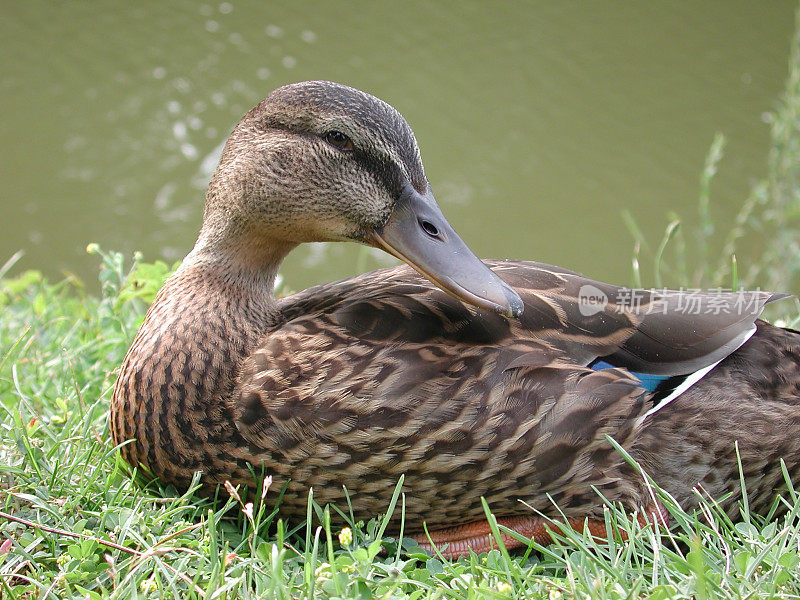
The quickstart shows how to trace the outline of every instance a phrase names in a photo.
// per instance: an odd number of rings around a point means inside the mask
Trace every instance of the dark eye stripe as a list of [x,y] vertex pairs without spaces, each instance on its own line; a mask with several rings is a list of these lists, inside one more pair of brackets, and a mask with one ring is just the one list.
[[329,144],[342,151],[353,151],[353,144],[350,138],[346,135],[339,131],[331,131],[324,134],[323,139]]

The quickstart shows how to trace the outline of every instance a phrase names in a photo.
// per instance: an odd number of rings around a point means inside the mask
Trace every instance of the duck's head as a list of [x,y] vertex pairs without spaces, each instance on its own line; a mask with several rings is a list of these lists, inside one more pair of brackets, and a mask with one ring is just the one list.
[[439,287],[463,301],[510,316],[519,316],[523,307],[520,297],[471,252],[442,215],[427,180],[414,134],[404,118],[390,105],[364,92],[333,82],[315,81],[287,85],[276,90],[244,116],[230,136],[208,190],[202,231],[196,249],[237,255],[240,261],[274,266],[296,244],[315,241],[356,241],[378,247],[405,261]]

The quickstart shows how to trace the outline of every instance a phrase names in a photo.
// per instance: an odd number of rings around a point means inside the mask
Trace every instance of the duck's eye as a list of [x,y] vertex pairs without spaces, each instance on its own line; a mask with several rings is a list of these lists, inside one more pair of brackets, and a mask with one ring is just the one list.
[[439,233],[438,228],[432,223],[426,220],[420,219],[419,223],[423,230],[431,237],[438,237]]
[[331,145],[340,150],[345,151],[353,151],[353,142],[348,136],[339,131],[331,131],[323,135],[323,139]]

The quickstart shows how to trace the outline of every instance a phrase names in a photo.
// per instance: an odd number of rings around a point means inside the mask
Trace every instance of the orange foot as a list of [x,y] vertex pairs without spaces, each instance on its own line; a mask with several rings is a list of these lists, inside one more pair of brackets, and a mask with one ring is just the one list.
[[[435,545],[446,559],[454,559],[467,555],[471,549],[475,553],[487,552],[496,546],[490,527],[486,521],[478,521],[450,528],[430,532],[430,542],[426,535],[418,535],[414,537],[421,548],[432,553]],[[526,516],[498,517],[497,523],[542,545],[548,544],[552,541],[549,531],[558,527],[558,523],[541,517]],[[592,536],[602,539],[606,538],[606,528],[604,520],[594,519],[567,518],[566,526],[582,532],[585,525]],[[638,520],[643,525],[653,521],[667,525],[667,513],[659,503],[648,507],[644,514],[640,513]],[[527,546],[528,545],[504,533],[500,535],[507,550]],[[625,532],[620,532],[624,538]]]

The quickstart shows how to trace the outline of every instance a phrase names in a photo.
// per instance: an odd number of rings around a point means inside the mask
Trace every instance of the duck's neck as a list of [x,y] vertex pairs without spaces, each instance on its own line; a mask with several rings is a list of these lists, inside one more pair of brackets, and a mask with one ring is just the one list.
[[226,279],[232,278],[258,292],[266,291],[272,295],[275,278],[281,263],[287,255],[298,244],[281,240],[260,237],[254,234],[248,235],[230,219],[223,224],[218,225],[208,216],[192,251],[185,257],[182,267],[210,269],[225,274]]
[[215,347],[231,353],[232,359],[237,360],[252,350],[251,345],[281,319],[273,291],[279,265],[295,244],[249,238],[239,238],[232,241],[215,239],[207,240],[202,234],[193,249],[164,287],[151,310],[161,310],[159,321],[165,322],[164,310],[180,320],[190,320],[192,329],[205,326],[207,332],[203,337],[213,342]]
[[184,314],[198,311],[197,317],[207,319],[217,317],[230,320],[230,326],[236,328],[243,327],[252,332],[263,332],[276,322],[278,310],[274,294],[274,285],[279,266],[294,244],[243,242],[221,248],[215,245],[204,243],[202,236],[191,252],[187,255],[178,271],[171,277],[157,299],[156,303],[171,303],[171,296],[184,308],[180,312]]
[[[200,242],[163,287],[149,311],[123,364],[112,402],[112,432],[117,443],[136,438],[122,450],[131,465],[141,463],[164,480],[188,482],[194,471],[203,468],[213,477],[214,453],[208,450],[223,442],[233,453],[242,442],[233,424],[229,399],[235,388],[235,377],[241,363],[270,329],[281,321],[273,290],[277,268],[291,246],[276,244],[272,249],[258,248],[260,260],[256,262],[246,260],[248,249],[237,248],[227,252]],[[246,472],[246,463],[242,460],[241,468]]]

